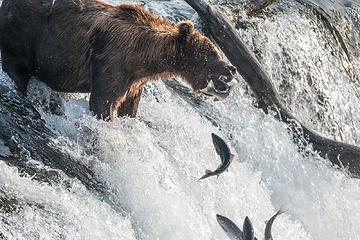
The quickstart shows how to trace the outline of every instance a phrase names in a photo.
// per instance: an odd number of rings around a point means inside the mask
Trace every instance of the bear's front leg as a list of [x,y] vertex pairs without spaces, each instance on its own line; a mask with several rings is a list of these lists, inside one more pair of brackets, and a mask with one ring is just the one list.
[[31,76],[30,74],[29,65],[26,61],[25,57],[20,56],[9,53],[3,48],[1,48],[2,60],[2,67],[3,69],[10,77],[15,83],[18,88],[19,91],[25,95],[28,82]]
[[[100,47],[104,45],[98,44],[99,50],[96,43],[94,46],[92,61],[92,82],[89,106],[90,110],[100,119],[113,121],[113,112],[121,105],[118,105],[126,99],[126,94],[131,85],[131,80],[124,67],[121,63],[121,61],[111,61],[112,58],[108,57],[106,58],[101,55],[105,50]],[[102,44],[106,43],[106,39],[100,38]],[[100,52],[98,54],[94,53],[98,51]],[[102,35],[96,37],[101,37]]]
[[100,119],[113,121],[114,116],[112,115],[122,101],[124,101],[126,97],[127,87],[122,85],[122,80],[118,79],[114,82],[117,84],[107,84],[107,82],[100,82],[94,81],[93,84],[90,96],[89,107],[91,111],[93,111],[96,116]]
[[136,115],[139,103],[141,98],[142,92],[142,87],[141,87],[136,94],[130,94],[129,91],[126,95],[126,98],[120,105],[117,111],[117,116],[119,117],[128,116],[134,118]]
[[110,115],[112,115],[111,106],[112,104],[108,97],[106,97],[102,94],[99,94],[98,91],[92,91],[90,95],[89,108],[97,117],[97,118],[105,120],[112,120],[113,117]]

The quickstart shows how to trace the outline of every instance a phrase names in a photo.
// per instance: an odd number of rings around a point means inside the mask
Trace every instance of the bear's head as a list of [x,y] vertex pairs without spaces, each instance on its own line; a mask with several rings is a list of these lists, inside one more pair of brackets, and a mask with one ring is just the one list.
[[180,53],[181,62],[183,69],[183,76],[188,83],[192,86],[193,90],[199,92],[207,87],[211,80],[219,82],[219,80],[222,81],[229,82],[233,79],[236,73],[236,68],[223,60],[222,60],[219,52],[212,42],[207,38],[194,30],[194,25],[189,21],[182,21],[177,24],[178,32],[177,40],[178,42],[178,50]]

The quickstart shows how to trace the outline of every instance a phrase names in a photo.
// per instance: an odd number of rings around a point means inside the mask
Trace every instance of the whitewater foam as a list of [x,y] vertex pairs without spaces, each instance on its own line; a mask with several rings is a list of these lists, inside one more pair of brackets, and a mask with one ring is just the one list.
[[[116,118],[114,122],[106,122],[96,119],[88,109],[88,95],[84,94],[69,98],[65,104],[65,116],[41,115],[48,125],[58,136],[53,140],[62,150],[67,152],[84,165],[91,167],[99,180],[107,186],[112,204],[104,202],[100,196],[85,189],[79,181],[63,176],[67,188],[61,185],[50,185],[33,181],[31,176],[20,176],[17,170],[0,161],[0,188],[8,197],[17,199],[19,207],[16,212],[0,213],[0,232],[10,239],[213,239],[228,239],[217,223],[215,215],[220,214],[228,217],[241,227],[245,216],[249,216],[254,226],[257,238],[262,239],[266,221],[282,206],[286,213],[278,217],[273,227],[273,236],[277,239],[337,239],[342,240],[357,239],[360,234],[360,181],[349,178],[343,171],[333,168],[326,160],[320,159],[315,152],[305,156],[293,142],[286,125],[252,106],[253,99],[245,88],[236,87],[227,100],[227,105],[202,97],[211,109],[195,109],[184,99],[170,91],[162,81],[146,84],[136,118]],[[343,87],[335,87],[339,82],[333,77],[344,73],[338,61],[332,59],[322,46],[324,40],[310,30],[311,24],[290,8],[287,12],[258,24],[268,43],[261,39],[261,35],[251,32],[242,34],[261,42],[264,47],[262,62],[275,82],[288,81],[295,85],[293,95],[301,97],[297,92],[306,87],[304,82],[293,81],[278,61],[285,57],[280,55],[276,59],[277,45],[282,46],[294,55],[288,65],[305,75],[308,71],[324,80],[322,90],[326,91],[328,85],[334,92],[334,96],[342,96],[339,101],[343,106],[352,96],[357,105],[358,101],[352,88],[346,81],[344,74],[340,78]],[[207,168],[214,169],[220,162],[211,142],[211,132],[216,133],[229,143],[232,152],[236,156],[228,171],[219,177],[197,181]],[[357,115],[350,106],[341,108],[343,118],[339,118],[339,123],[354,132],[355,126],[347,121]],[[323,64],[308,66],[297,62],[305,62],[314,57],[306,50],[315,50],[312,54],[329,56]],[[309,120],[314,126],[323,125],[317,121],[311,122],[313,112],[306,107],[299,111],[303,120]],[[15,88],[4,72],[0,72],[0,84]],[[217,127],[204,116],[207,110],[217,116]],[[306,26],[297,30],[285,23],[288,19],[296,19],[297,24]],[[355,142],[358,136],[350,133],[349,140]],[[331,97],[329,103],[338,106],[337,100]],[[300,42],[303,49],[294,47]],[[328,123],[328,117],[323,120]]]

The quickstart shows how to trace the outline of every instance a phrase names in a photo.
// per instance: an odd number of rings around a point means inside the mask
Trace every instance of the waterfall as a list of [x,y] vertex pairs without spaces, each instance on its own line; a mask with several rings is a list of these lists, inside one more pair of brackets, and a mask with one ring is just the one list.
[[[246,215],[251,219],[258,240],[263,238],[265,223],[280,207],[286,212],[277,218],[272,231],[274,239],[310,240],[335,239],[341,240],[358,239],[360,235],[360,181],[349,177],[345,170],[336,168],[308,147],[307,155],[294,144],[287,125],[273,118],[274,113],[266,114],[254,106],[254,98],[245,82],[238,76],[238,83],[225,104],[210,97],[200,96],[188,91],[189,86],[181,79],[174,79],[169,84],[162,81],[150,82],[145,87],[136,118],[116,118],[113,123],[96,119],[88,109],[89,94],[62,94],[64,115],[55,115],[39,109],[41,118],[53,133],[52,144],[56,149],[69,155],[74,162],[90,169],[107,191],[102,192],[89,188],[79,179],[70,177],[61,169],[53,169],[27,155],[25,165],[57,174],[57,180],[42,180],[0,159],[0,239],[166,239],[228,239],[216,220],[215,214],[227,216],[241,228]],[[266,9],[251,16],[236,10],[242,3],[238,0],[212,0],[211,4],[219,6],[237,27],[241,36],[271,77],[284,103],[296,117],[318,132],[330,138],[360,146],[360,57],[360,4],[355,0],[314,0],[308,1],[323,11],[334,28],[329,28],[311,8],[297,1],[278,0]],[[195,27],[206,34],[196,13],[181,0],[149,1],[134,1],[174,23],[182,19],[189,19],[195,22]],[[222,137],[228,144],[235,157],[227,172],[218,177],[198,181],[206,169],[214,170],[221,162],[210,139],[212,131]],[[0,69],[0,85],[15,91],[13,81]],[[29,94],[51,96],[50,88],[41,86]],[[0,139],[0,150],[4,155],[9,150]],[[122,3],[126,1],[109,0],[110,3]],[[24,148],[20,154],[27,154]]]

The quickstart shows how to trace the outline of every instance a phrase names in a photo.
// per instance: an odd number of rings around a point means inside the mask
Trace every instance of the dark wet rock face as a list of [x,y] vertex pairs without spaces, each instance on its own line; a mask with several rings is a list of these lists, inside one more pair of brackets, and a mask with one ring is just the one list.
[[[34,177],[33,179],[43,182],[53,183],[58,183],[62,178],[62,173],[71,178],[77,178],[89,189],[95,190],[100,192],[104,191],[103,187],[97,181],[94,177],[92,171],[87,167],[81,164],[67,154],[61,151],[56,144],[52,141],[56,136],[45,124],[40,115],[26,98],[22,95],[4,85],[0,85],[0,152],[0,160],[11,166],[17,167],[21,175],[26,174]],[[49,170],[39,166],[29,160],[34,160],[40,164],[57,170]]]

